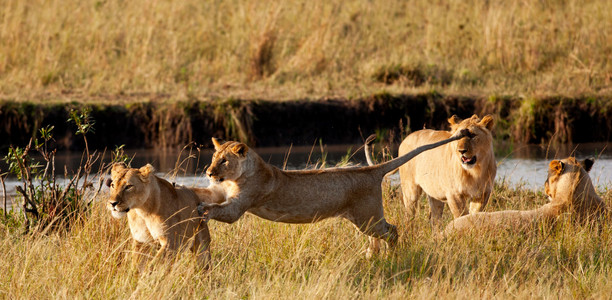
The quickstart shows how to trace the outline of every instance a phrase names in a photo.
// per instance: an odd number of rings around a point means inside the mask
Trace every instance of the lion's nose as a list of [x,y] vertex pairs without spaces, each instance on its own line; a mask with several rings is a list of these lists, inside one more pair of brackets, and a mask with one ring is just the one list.
[[464,154],[468,151],[465,149],[459,149],[458,152],[462,153],[460,154]]
[[114,207],[119,203],[117,202],[110,202],[111,206]]

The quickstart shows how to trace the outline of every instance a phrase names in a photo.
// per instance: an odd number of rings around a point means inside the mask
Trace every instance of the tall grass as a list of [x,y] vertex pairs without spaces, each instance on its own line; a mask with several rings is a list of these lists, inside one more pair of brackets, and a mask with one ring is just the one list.
[[[130,234],[125,220],[113,220],[103,206],[106,195],[101,195],[86,220],[67,233],[48,236],[20,236],[0,227],[0,295],[4,298],[204,298],[247,298],[254,299],[287,298],[367,299],[378,298],[403,299],[410,298],[490,298],[494,297],[539,298],[596,298],[607,297],[612,286],[609,279],[612,271],[611,229],[608,225],[599,233],[564,221],[555,229],[544,228],[533,234],[525,235],[504,232],[491,236],[470,236],[460,239],[439,240],[434,238],[428,224],[425,209],[421,209],[417,218],[409,223],[402,207],[395,187],[385,188],[385,209],[389,222],[398,225],[401,236],[398,248],[369,261],[364,258],[367,239],[356,231],[349,222],[333,219],[310,225],[291,225],[269,222],[248,214],[232,225],[211,221],[213,268],[207,272],[199,268],[189,255],[180,256],[173,262],[161,263],[139,273],[129,269]],[[497,185],[489,210],[534,208],[547,201],[542,193]],[[604,198],[609,204],[609,192]]]
[[0,0],[0,95],[6,98],[60,98],[79,99],[94,95],[120,95],[126,93],[172,94],[176,97],[205,96],[263,97],[277,99],[341,95],[350,97],[385,89],[392,92],[428,91],[432,89],[445,92],[526,95],[555,94],[610,93],[612,84],[612,2],[605,0],[585,1],[434,1],[338,1],[165,1],[30,1]]

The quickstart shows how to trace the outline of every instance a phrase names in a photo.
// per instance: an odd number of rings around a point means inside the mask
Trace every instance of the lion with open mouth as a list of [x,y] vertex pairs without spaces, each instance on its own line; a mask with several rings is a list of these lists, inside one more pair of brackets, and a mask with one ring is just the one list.
[[459,131],[465,130],[469,133],[461,139],[424,153],[399,168],[403,201],[410,217],[414,217],[418,206],[418,201],[422,193],[426,193],[430,206],[430,218],[432,225],[436,226],[440,225],[445,203],[447,203],[454,218],[467,214],[469,205],[469,213],[481,211],[487,203],[492,190],[497,168],[493,150],[492,137],[493,118],[488,115],[480,119],[476,114],[471,117],[461,121],[456,115],[448,119],[451,129],[447,131],[424,129],[415,132],[406,137],[400,146],[398,156],[407,153],[422,145],[442,140],[454,135]]

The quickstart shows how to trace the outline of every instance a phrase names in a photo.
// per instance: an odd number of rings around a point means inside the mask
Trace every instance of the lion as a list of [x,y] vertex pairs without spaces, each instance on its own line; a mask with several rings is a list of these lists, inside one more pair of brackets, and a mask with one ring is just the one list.
[[604,202],[596,193],[588,174],[594,162],[592,158],[579,162],[572,156],[566,159],[550,161],[548,175],[545,185],[545,192],[551,201],[539,208],[525,211],[513,210],[490,212],[480,212],[455,219],[446,226],[443,235],[448,236],[460,234],[472,231],[507,229],[516,232],[526,231],[536,224],[543,222],[549,223],[557,219],[560,214],[568,212],[576,216],[576,220],[583,222],[590,220],[597,220],[606,215],[607,208]]
[[391,247],[399,240],[396,227],[386,222],[383,211],[381,183],[384,175],[400,166],[422,152],[462,138],[466,132],[458,132],[450,138],[428,145],[421,146],[398,158],[376,166],[335,168],[308,170],[285,171],[268,164],[245,144],[231,141],[222,144],[215,138],[211,138],[215,149],[211,164],[206,172],[211,184],[210,189],[223,191],[226,201],[222,203],[202,203],[197,207],[205,220],[212,219],[223,222],[232,223],[236,221],[247,211],[259,217],[272,221],[297,224],[314,222],[331,217],[341,217],[349,220],[363,233],[369,235],[370,245],[366,253],[368,257],[379,251],[379,239],[385,240]]
[[154,168],[149,164],[138,169],[134,168],[127,168],[122,162],[112,165],[111,178],[106,182],[110,189],[110,196],[107,205],[113,217],[119,219],[127,216],[133,242],[132,262],[138,264],[140,253],[152,242],[157,241],[160,247],[155,256],[154,260],[167,254],[171,254],[181,250],[191,244],[191,251],[196,255],[199,262],[207,269],[210,261],[210,236],[208,225],[202,221],[197,212],[197,205],[202,201],[216,198],[214,193],[199,189],[197,194],[185,187],[175,186],[167,181],[154,175]]
[[462,121],[454,114],[448,121],[451,127],[451,131],[441,131],[425,129],[417,131],[407,136],[403,141],[400,146],[398,155],[403,155],[422,145],[443,140],[455,135],[458,131],[467,130],[468,134],[463,138],[453,142],[424,153],[400,167],[399,171],[403,202],[408,212],[409,217],[414,217],[421,193],[425,191],[430,205],[430,221],[433,227],[439,227],[446,201],[454,218],[459,217],[468,213],[467,205],[469,201],[469,213],[481,211],[487,203],[492,189],[497,168],[492,145],[492,133],[493,119],[489,114],[481,119],[476,115]]

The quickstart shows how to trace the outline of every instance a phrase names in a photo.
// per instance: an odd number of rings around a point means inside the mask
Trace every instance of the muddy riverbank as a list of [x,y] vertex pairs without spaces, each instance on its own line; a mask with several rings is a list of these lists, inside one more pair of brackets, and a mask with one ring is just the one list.
[[447,128],[447,118],[454,114],[464,118],[475,113],[479,115],[492,114],[496,119],[495,133],[496,139],[513,143],[577,143],[610,141],[612,129],[612,98],[587,97],[575,99],[556,97],[537,99],[526,99],[507,97],[490,97],[486,98],[450,96],[431,93],[418,95],[401,95],[379,94],[360,99],[332,99],[283,101],[230,99],[226,100],[212,100],[200,99],[178,100],[145,97],[141,100],[123,103],[89,104],[38,101],[32,102],[17,102],[6,100],[0,102],[0,149],[4,150],[10,145],[23,146],[38,129],[47,125],[54,125],[54,142],[58,149],[79,150],[84,146],[82,136],[75,136],[76,127],[67,122],[70,109],[91,108],[95,132],[88,136],[89,146],[96,149],[113,148],[117,145],[123,145],[127,148],[173,148],[180,147],[192,141],[209,146],[211,136],[240,140],[259,147],[291,145],[336,144],[360,144],[365,136],[375,132],[388,141],[398,142],[404,134],[424,128]]

